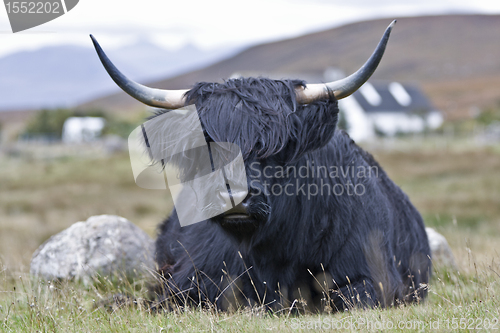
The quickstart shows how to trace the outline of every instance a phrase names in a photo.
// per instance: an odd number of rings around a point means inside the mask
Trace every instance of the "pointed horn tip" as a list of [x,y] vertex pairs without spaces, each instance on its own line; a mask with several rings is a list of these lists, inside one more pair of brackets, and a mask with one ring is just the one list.
[[394,19],[390,24],[388,27],[388,28],[392,29],[397,22],[397,19]]
[[95,37],[91,34],[89,35],[91,39],[94,46],[94,47],[98,48],[96,47],[100,46]]

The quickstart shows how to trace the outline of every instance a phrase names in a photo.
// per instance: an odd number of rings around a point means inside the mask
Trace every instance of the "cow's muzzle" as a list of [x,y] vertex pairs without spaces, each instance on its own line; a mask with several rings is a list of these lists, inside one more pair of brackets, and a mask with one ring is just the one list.
[[251,219],[251,215],[249,213],[250,199],[251,195],[244,192],[234,192],[234,190],[231,194],[231,200],[229,197],[230,193],[226,192],[221,193],[221,196],[229,201],[230,199],[232,203],[240,202],[229,210],[223,213],[222,217],[227,220],[238,220]]

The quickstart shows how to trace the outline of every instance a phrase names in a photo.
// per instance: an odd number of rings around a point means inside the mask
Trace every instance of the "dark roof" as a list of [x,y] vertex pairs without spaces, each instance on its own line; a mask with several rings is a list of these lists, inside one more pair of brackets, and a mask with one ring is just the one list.
[[353,96],[363,109],[367,112],[403,112],[414,113],[429,112],[435,110],[435,109],[423,93],[417,86],[409,84],[401,84],[411,98],[409,105],[403,105],[398,102],[390,91],[389,86],[392,82],[369,81],[373,87],[381,97],[381,102],[377,105],[373,105],[367,101],[360,90],[356,91]]

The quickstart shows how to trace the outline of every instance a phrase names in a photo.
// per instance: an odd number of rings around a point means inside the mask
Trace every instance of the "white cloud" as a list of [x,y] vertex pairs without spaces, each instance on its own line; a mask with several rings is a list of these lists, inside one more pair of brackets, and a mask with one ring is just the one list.
[[109,48],[131,41],[135,36],[146,35],[168,47],[178,47],[188,42],[207,48],[228,44],[248,44],[294,36],[335,26],[354,21],[378,17],[397,17],[421,14],[442,13],[453,11],[462,11],[492,13],[500,13],[500,1],[476,0],[473,4],[468,0],[418,0],[407,1],[402,5],[400,0],[353,0],[347,2],[320,0],[307,1],[291,0],[255,0],[251,1],[217,0],[166,1],[162,0],[146,0],[133,2],[116,0],[80,0],[77,6],[65,15],[45,24],[22,33],[11,34],[6,12],[0,9],[0,37],[2,41],[0,48],[0,55],[22,49],[30,49],[52,44],[70,43],[91,46],[87,35],[92,32]]

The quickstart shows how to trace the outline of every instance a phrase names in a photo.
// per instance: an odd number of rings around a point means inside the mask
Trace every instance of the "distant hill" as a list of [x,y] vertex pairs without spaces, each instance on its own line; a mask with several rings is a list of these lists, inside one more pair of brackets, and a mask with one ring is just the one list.
[[[46,47],[37,50],[19,52],[0,58],[0,112],[5,110],[68,106],[74,106],[87,100],[119,91],[115,84],[111,81],[100,63],[89,38],[89,47],[70,46],[66,45]],[[232,55],[237,51],[231,49],[207,51],[200,50],[190,44],[176,51],[165,50],[146,40],[140,40],[133,44],[107,52],[116,64],[128,75],[136,80],[144,80],[149,81],[172,76],[206,66],[225,57]],[[105,50],[107,45],[102,45]]]
[[[373,78],[380,79],[420,83],[435,105],[446,112],[450,118],[469,116],[473,110],[495,104],[500,100],[500,22],[500,16],[476,15],[451,15],[401,18],[393,31],[385,56]],[[254,46],[232,57],[205,68],[164,80],[149,83],[150,86],[167,89],[177,89],[188,88],[198,81],[218,81],[238,71],[320,74],[329,66],[336,66],[348,73],[355,71],[368,58],[391,19],[383,19],[356,23],[329,30],[282,41]],[[84,107],[96,106],[124,112],[140,108],[140,104],[123,93],[118,93],[83,104]]]

